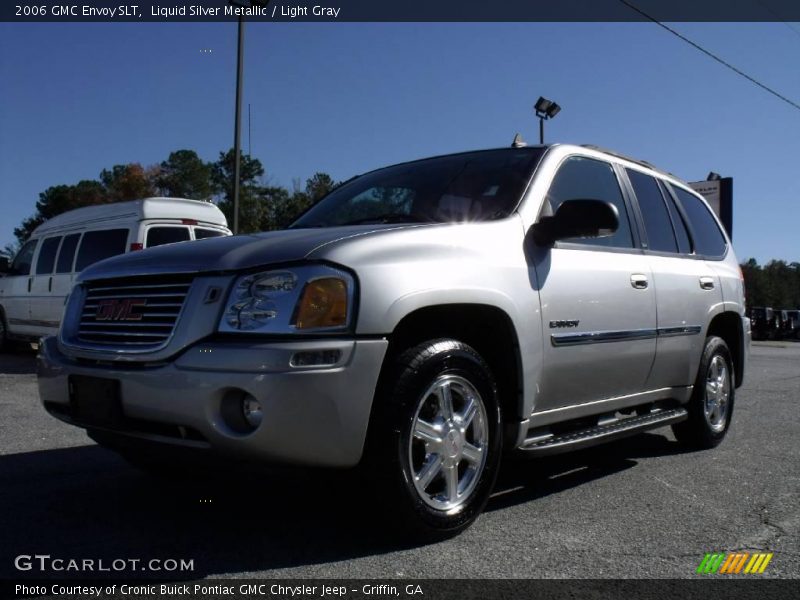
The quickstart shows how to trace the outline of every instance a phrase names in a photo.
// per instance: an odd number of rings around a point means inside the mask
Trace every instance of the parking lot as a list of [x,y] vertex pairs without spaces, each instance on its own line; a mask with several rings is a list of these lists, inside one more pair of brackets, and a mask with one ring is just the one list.
[[82,432],[47,416],[38,403],[33,352],[0,355],[0,577],[19,577],[13,558],[21,554],[46,554],[67,559],[193,559],[194,572],[175,575],[181,578],[216,577],[422,578],[457,577],[504,578],[691,578],[706,552],[767,551],[775,553],[763,577],[799,577],[800,569],[800,343],[755,343],[745,385],[737,393],[733,427],[721,447],[708,452],[683,452],[667,428],[595,449],[551,459],[507,462],[485,514],[466,534],[444,542],[426,545],[399,543],[384,532],[380,498],[339,473],[289,472],[225,477],[198,476],[183,482],[152,479],[90,441]]

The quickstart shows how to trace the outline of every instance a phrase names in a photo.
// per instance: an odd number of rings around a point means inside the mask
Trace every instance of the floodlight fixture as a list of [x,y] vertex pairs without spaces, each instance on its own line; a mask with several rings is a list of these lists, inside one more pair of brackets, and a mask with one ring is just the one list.
[[540,96],[534,106],[535,113],[540,121],[540,144],[544,144],[544,121],[554,117],[561,111],[561,107],[555,102]]

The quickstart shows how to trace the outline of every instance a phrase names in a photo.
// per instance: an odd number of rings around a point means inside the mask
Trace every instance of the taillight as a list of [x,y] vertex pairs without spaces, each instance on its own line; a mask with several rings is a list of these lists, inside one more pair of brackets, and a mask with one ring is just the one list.
[[747,299],[746,298],[745,277],[742,269],[739,265],[740,278],[742,286],[742,289],[743,299]]
[[197,225],[198,223],[198,221],[194,219],[181,219],[181,223],[187,225]]
[[141,243],[131,243],[130,246],[130,251],[135,251],[142,250],[143,248],[143,244]]

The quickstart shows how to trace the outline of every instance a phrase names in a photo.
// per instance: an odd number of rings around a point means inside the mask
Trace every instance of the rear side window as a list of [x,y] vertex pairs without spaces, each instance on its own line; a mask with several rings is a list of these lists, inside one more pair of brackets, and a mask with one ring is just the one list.
[[682,216],[676,206],[673,198],[663,182],[662,183],[662,189],[672,221],[678,244],[679,252],[683,254],[687,254],[691,253],[691,242],[685,222]]
[[11,266],[9,273],[11,275],[29,275],[31,268],[34,254],[38,240],[30,240],[24,245],[22,247],[15,257]]
[[616,175],[611,165],[601,161],[580,157],[574,157],[566,159],[559,168],[547,196],[554,213],[563,201],[581,199],[601,200],[612,203],[617,208],[619,215],[619,229],[611,236],[600,238],[578,238],[567,240],[568,242],[599,246],[625,248],[633,248],[633,243],[628,213]]
[[710,211],[702,200],[680,188],[671,186],[678,198],[690,223],[694,239],[695,253],[705,256],[718,257],[724,255],[726,246],[725,239]]
[[221,237],[225,235],[222,231],[209,229],[195,228],[194,232],[196,240],[203,239],[214,237]]
[[59,245],[62,238],[60,237],[55,237],[47,238],[42,244],[37,261],[35,273],[38,275],[41,274],[52,274]]
[[188,227],[175,227],[157,226],[148,228],[146,240],[146,248],[190,240],[190,236]]
[[58,257],[56,267],[56,273],[67,273],[71,272],[76,250],[81,234],[78,233],[65,236]]
[[91,231],[84,234],[79,247],[75,268],[76,272],[81,271],[92,264],[99,261],[125,252],[128,235],[128,229],[114,229],[110,230]]
[[676,253],[678,248],[670,216],[659,186],[655,178],[634,170],[626,170],[640,207],[648,240],[648,248],[655,251]]

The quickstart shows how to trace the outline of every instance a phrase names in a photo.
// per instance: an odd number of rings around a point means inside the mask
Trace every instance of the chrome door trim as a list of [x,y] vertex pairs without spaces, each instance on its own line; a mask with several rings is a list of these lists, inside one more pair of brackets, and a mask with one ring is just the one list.
[[551,334],[551,341],[552,345],[557,347],[610,342],[650,339],[657,337],[657,329],[647,329],[599,331],[576,333],[557,333]]
[[686,335],[695,335],[700,333],[702,329],[700,326],[679,326],[654,329],[618,330],[586,332],[576,333],[557,333],[551,334],[551,342],[553,346],[558,347],[612,342],[650,339],[660,337],[674,337]]

